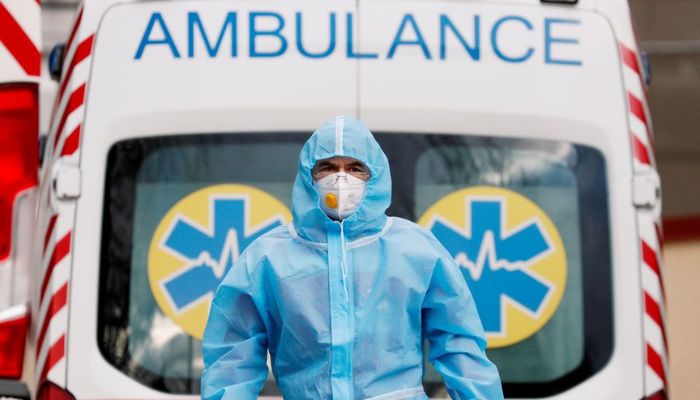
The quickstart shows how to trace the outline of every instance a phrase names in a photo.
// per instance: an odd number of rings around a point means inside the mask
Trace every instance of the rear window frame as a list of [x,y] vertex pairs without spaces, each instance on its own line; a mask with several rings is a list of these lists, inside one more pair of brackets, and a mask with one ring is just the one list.
[[[172,136],[168,135],[130,139],[114,143],[109,150],[105,175],[106,182],[103,203],[99,280],[97,339],[100,352],[107,362],[131,378],[156,390],[177,394],[195,394],[199,392],[199,379],[172,378],[160,377],[132,362],[129,354],[115,358],[105,346],[119,339],[128,328],[128,286],[129,278],[118,280],[108,268],[115,261],[123,268],[131,269],[131,260],[118,257],[109,249],[116,245],[130,247],[133,236],[123,237],[119,244],[108,239],[115,236],[115,229],[133,233],[133,222],[136,172],[149,153],[160,146],[202,141],[204,136],[214,141],[235,137],[237,141],[247,137],[256,142],[263,141],[275,142],[282,135],[290,140],[303,142],[309,134],[294,132],[258,132],[260,133],[194,134]],[[605,208],[607,227],[596,240],[607,241],[607,253],[595,255],[582,251],[585,342],[583,362],[575,369],[562,377],[546,383],[503,383],[505,397],[516,398],[545,397],[561,393],[588,379],[604,368],[611,359],[614,347],[614,332],[612,262],[612,242],[610,236],[609,193],[606,161],[601,151],[587,145],[577,145],[595,150],[604,169],[602,173],[606,196],[602,204],[579,201],[581,205],[591,209]],[[131,186],[131,192],[120,195],[116,205],[111,202],[114,198],[115,166],[121,163],[135,171],[125,183]],[[374,135],[386,151],[391,164],[392,155],[406,154],[406,149],[394,142],[399,138],[412,132],[391,133],[379,132]],[[431,144],[456,145],[475,138],[491,138],[476,134],[465,135],[416,133],[416,135],[430,136]],[[116,305],[120,307],[118,314],[124,316],[120,330],[116,323],[110,326],[105,311]],[[590,279],[597,271],[588,270],[589,264],[608,273],[607,285],[599,286],[597,279]],[[399,164],[392,165],[392,171],[403,170],[419,157],[422,152],[416,152],[413,159],[393,160]],[[388,214],[417,219],[404,207],[391,205]],[[440,383],[426,383],[426,393],[434,395],[445,387]],[[584,231],[584,225],[592,222],[582,217],[582,248],[586,249],[586,241],[592,239]],[[110,210],[122,213],[121,225],[115,226],[110,216]],[[588,339],[590,335],[603,337],[602,342],[590,347]],[[592,301],[608,305],[594,310],[587,306]],[[177,392],[168,391],[169,386],[185,389]],[[394,182],[394,189],[407,184]],[[137,148],[138,142],[151,144]],[[267,389],[260,394],[273,395]],[[521,139],[498,138],[504,141]],[[415,179],[412,179],[411,187],[415,186]],[[579,194],[586,191],[580,188]],[[131,201],[131,206],[125,202]]]

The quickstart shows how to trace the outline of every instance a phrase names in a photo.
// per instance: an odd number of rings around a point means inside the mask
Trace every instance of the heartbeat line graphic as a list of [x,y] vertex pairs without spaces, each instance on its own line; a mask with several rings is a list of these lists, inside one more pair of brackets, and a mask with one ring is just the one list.
[[238,234],[235,229],[230,229],[227,234],[219,259],[215,260],[208,251],[202,251],[196,259],[188,263],[187,267],[191,267],[199,265],[210,267],[213,274],[217,279],[221,280],[230,267],[234,264],[240,253],[237,238]]
[[511,304],[535,318],[540,316],[555,288],[552,284],[531,271],[529,267],[539,260],[555,251],[540,221],[536,218],[530,219],[517,228],[508,231],[505,227],[505,199],[498,197],[485,199],[468,198],[467,203],[468,216],[464,227],[457,227],[439,216],[435,217],[429,228],[447,249],[460,267],[474,297],[485,331],[490,334],[499,336],[505,334],[506,315],[505,303]]
[[464,252],[460,252],[454,257],[455,261],[458,265],[467,269],[470,273],[472,280],[476,281],[481,278],[484,268],[488,265],[491,269],[495,271],[500,269],[504,269],[511,272],[528,266],[528,262],[518,261],[511,262],[506,260],[497,260],[496,255],[496,246],[493,232],[487,231],[485,233],[475,262],[472,262]]
[[210,201],[208,226],[202,226],[181,214],[177,216],[160,245],[161,249],[181,260],[185,264],[176,272],[168,276],[159,283],[171,306],[177,313],[181,313],[207,299],[211,298],[222,280],[244,249],[255,239],[272,229],[285,223],[281,215],[276,216],[253,228],[249,227],[249,201],[247,197],[241,196],[216,197],[212,196]]

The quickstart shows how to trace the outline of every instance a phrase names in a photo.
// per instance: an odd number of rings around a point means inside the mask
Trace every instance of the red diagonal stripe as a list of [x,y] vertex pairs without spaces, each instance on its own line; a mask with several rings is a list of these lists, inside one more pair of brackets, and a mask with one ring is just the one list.
[[64,357],[65,353],[65,335],[62,335],[52,346],[49,350],[45,361],[44,366],[40,375],[39,382],[45,381],[49,371]]
[[662,381],[665,387],[667,386],[666,377],[662,359],[660,355],[647,343],[647,363],[652,370],[657,374]]
[[71,95],[66,106],[55,134],[53,145],[53,151],[55,151],[63,130],[64,126],[69,115],[84,103],[85,93],[85,84],[82,84],[79,88],[74,91]]
[[638,139],[634,133],[631,133],[632,138],[633,142],[633,150],[635,158],[641,163],[649,165],[651,162],[648,150],[646,146]]
[[648,125],[647,120],[642,101],[640,99],[630,92],[628,92],[628,96],[630,111],[631,112],[646,125]]
[[69,231],[56,245],[53,251],[46,273],[44,274],[39,297],[39,304],[41,304],[43,300],[47,287],[54,269],[57,264],[65,257],[69,254],[70,250],[70,244],[71,234]]
[[657,255],[655,250],[650,247],[646,241],[642,240],[641,242],[642,248],[642,254],[643,262],[648,265],[657,276],[662,296],[664,299],[666,298],[665,293],[660,266]]
[[39,50],[34,44],[19,24],[4,6],[0,2],[0,43],[2,43],[26,73],[32,76],[38,76],[40,72],[40,66],[41,58]]
[[70,82],[75,66],[91,55],[94,35],[91,35],[78,45],[78,46],[69,65],[64,77],[61,81],[56,97],[56,103],[53,107],[57,107],[62,99],[69,80]]
[[653,140],[651,132],[642,101],[632,93],[628,91],[629,111],[641,121],[642,121],[645,126],[646,133],[648,144],[648,146],[653,154]]
[[44,318],[39,335],[36,342],[36,357],[38,358],[40,351],[44,346],[42,346],[49,324],[53,318],[67,303],[67,289],[68,285],[66,282],[53,296],[50,301],[46,316]]
[[42,254],[42,258],[45,254],[47,249],[48,241],[49,241],[55,227],[55,226],[57,219],[57,214],[55,214],[51,216],[44,239],[44,244]]
[[644,291],[645,303],[645,309],[647,313],[658,326],[663,326],[661,311],[659,304],[650,296],[648,292]]
[[61,151],[61,156],[71,155],[78,149],[79,145],[81,125],[78,125],[71,133],[67,138]]
[[[83,13],[83,9],[82,5],[79,9],[77,14],[68,39],[66,43],[66,47],[65,48],[66,54],[64,54],[64,57],[67,56],[67,53],[70,49],[75,38],[79,25],[80,25]],[[65,57],[64,59],[64,66],[65,64]]]
[[647,314],[659,327],[662,333],[665,348],[668,349],[668,343],[664,324],[660,305],[645,291],[644,293],[645,301],[645,309]]
[[637,56],[635,52],[620,42],[620,50],[624,64],[633,70],[638,74],[640,74],[640,69]]
[[645,99],[648,101],[648,88],[643,76],[643,73],[639,63],[639,59],[636,52],[628,47],[624,44],[620,42],[620,52],[622,57],[623,63],[633,70],[637,75],[641,85]]
[[641,241],[643,253],[643,260],[660,278],[661,273],[656,252],[650,247],[646,241],[643,240]]

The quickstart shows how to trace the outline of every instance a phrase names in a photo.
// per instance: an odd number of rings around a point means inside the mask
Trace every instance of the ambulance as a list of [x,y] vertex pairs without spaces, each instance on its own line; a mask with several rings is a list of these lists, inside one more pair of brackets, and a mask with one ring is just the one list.
[[[302,0],[296,1],[242,0],[128,1],[86,0],[79,8],[62,57],[56,57],[51,68],[60,79],[41,169],[26,314],[21,307],[12,312],[30,320],[22,381],[32,399],[197,399],[203,367],[201,339],[212,296],[221,279],[247,244],[270,229],[290,222],[291,189],[300,147],[318,125],[339,114],[358,116],[372,131],[390,159],[394,198],[388,214],[412,220],[430,230],[454,257],[472,291],[488,340],[488,356],[498,365],[507,399],[667,399],[669,377],[661,257],[660,192],[647,99],[648,68],[635,40],[628,3],[623,0]],[[448,398],[441,377],[425,362],[423,391],[430,398]],[[24,338],[10,334],[10,322],[0,323],[0,336],[23,348]],[[280,398],[271,374],[260,395],[264,398]],[[2,364],[19,361],[19,352],[1,356]]]

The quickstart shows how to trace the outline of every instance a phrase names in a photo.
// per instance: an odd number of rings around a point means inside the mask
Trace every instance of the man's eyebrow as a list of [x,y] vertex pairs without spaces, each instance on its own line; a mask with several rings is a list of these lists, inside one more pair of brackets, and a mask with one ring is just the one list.
[[316,168],[324,166],[331,165],[332,163],[330,161],[326,160],[320,160],[315,164],[314,168]]
[[353,161],[349,163],[349,166],[356,167],[360,167],[363,169],[369,169],[365,164],[360,161]]

